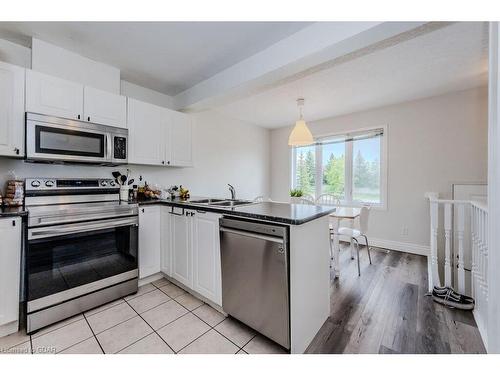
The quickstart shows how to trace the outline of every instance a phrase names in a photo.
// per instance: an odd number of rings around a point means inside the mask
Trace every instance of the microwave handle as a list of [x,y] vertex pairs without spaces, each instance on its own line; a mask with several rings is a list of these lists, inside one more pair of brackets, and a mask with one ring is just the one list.
[[114,158],[112,154],[112,134],[108,133],[107,133],[105,138],[106,146],[106,159],[111,162],[113,159]]

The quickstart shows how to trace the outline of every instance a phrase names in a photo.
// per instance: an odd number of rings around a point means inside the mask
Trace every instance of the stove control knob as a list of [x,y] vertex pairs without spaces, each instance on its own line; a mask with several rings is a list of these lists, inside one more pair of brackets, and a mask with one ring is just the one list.
[[53,187],[54,185],[54,181],[50,180],[49,180],[45,182],[45,186],[48,187]]
[[107,184],[107,182],[103,180],[102,182],[101,180],[101,186],[106,186]]
[[36,180],[35,180],[31,182],[31,186],[36,188],[37,187],[41,186],[40,185],[40,181]]
[[115,182],[113,181],[111,181],[110,184],[110,186],[115,186]]

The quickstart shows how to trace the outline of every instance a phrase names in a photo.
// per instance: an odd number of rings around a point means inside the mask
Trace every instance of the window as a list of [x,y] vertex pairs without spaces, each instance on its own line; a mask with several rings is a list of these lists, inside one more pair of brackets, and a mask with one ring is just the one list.
[[316,163],[315,160],[316,154],[315,150],[315,146],[308,146],[306,147],[301,147],[296,149],[295,163],[296,173],[296,178],[294,186],[300,187],[305,195],[315,195],[315,183],[316,179],[315,168]]
[[317,138],[314,145],[303,147],[297,147],[293,149],[292,167],[292,188],[299,188],[306,194],[315,197],[326,193],[336,195],[344,204],[369,204],[375,206],[385,207],[385,194],[386,190],[385,181],[386,170],[385,153],[385,128],[372,129]]

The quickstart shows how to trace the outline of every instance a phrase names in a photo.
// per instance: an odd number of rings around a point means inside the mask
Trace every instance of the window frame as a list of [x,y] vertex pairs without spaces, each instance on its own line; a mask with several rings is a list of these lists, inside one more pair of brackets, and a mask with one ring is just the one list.
[[[388,144],[387,140],[388,136],[388,126],[386,124],[381,126],[375,126],[357,129],[353,129],[349,131],[342,131],[318,135],[314,137],[315,141],[320,138],[340,136],[356,132],[372,131],[378,129],[383,129],[383,136],[381,137],[380,174],[380,203],[357,201],[352,201],[353,187],[353,142],[349,142],[345,143],[345,165],[346,165],[344,178],[345,184],[345,198],[341,202],[341,206],[360,207],[368,205],[376,209],[387,210],[387,196],[388,192],[387,185],[388,176],[387,169],[388,160],[387,155]],[[315,195],[317,199],[321,194],[322,184],[319,182],[322,181],[322,147],[315,145]],[[290,184],[290,189],[295,188],[296,156],[297,147],[292,147],[290,151],[290,163],[291,167]]]

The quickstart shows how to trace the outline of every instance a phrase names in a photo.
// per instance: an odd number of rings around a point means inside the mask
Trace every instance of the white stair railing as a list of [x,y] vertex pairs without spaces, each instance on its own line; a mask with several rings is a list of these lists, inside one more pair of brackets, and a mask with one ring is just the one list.
[[471,202],[471,231],[472,253],[471,291],[476,303],[474,313],[477,325],[485,342],[487,343],[486,328],[488,320],[488,228],[488,213],[486,204],[479,202]]
[[[428,265],[429,293],[434,286],[448,286],[453,288],[458,292],[462,294],[470,293],[475,300],[474,316],[484,342],[486,343],[486,330],[488,307],[488,277],[487,273],[488,263],[488,213],[486,203],[477,201],[439,199],[437,193],[426,193],[430,203],[430,255],[428,259]],[[466,225],[466,216],[470,211],[470,225]],[[470,234],[468,243],[464,240],[467,230]],[[471,273],[467,272],[466,264],[471,264]],[[444,284],[441,280],[440,269],[444,275]],[[466,285],[470,285],[470,290],[466,290]],[[444,216],[441,221],[441,211]],[[452,241],[455,235],[456,241]]]

